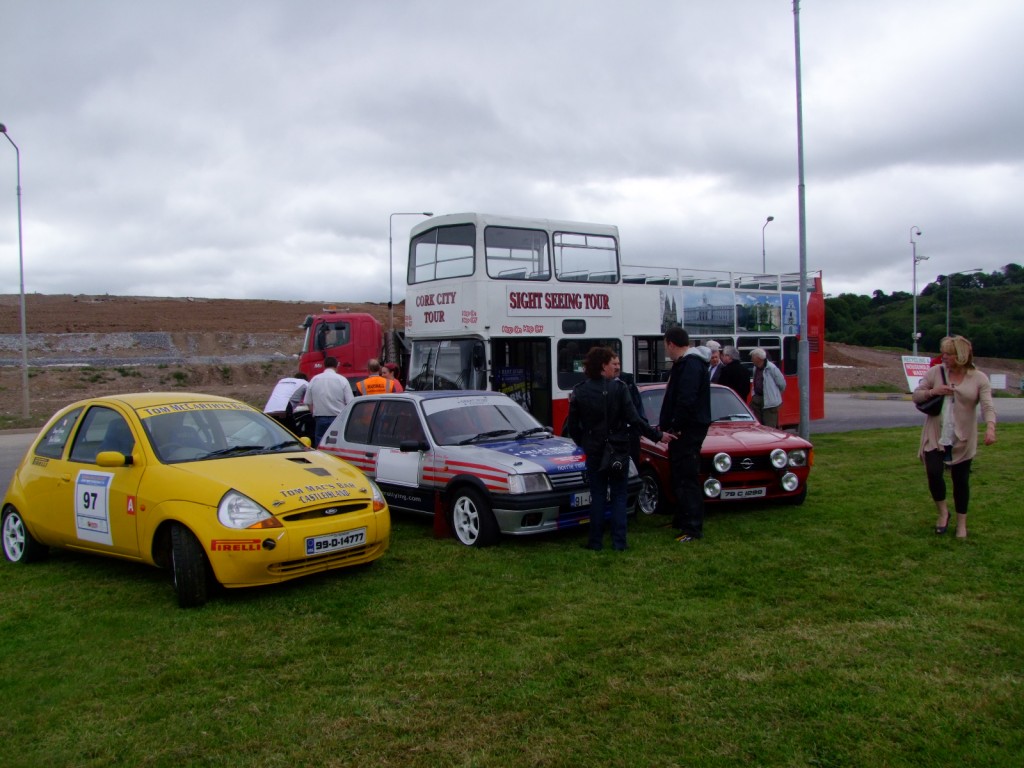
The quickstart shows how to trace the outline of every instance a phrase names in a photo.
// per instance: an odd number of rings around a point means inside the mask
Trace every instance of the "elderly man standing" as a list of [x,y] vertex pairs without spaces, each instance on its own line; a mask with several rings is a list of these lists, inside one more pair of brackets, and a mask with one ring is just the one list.
[[688,331],[675,325],[665,332],[665,350],[673,362],[665,392],[659,419],[659,428],[666,433],[677,435],[668,448],[671,480],[678,504],[672,525],[681,531],[676,540],[683,544],[703,538],[704,503],[699,477],[701,447],[711,422],[710,393],[711,386],[708,374],[708,351],[706,347],[690,348]]
[[347,379],[337,372],[338,360],[332,356],[327,356],[324,361],[324,370],[310,380],[306,391],[305,400],[313,416],[315,425],[314,446],[318,445],[332,422],[353,399],[353,394],[351,386]]
[[778,427],[778,412],[782,402],[782,393],[786,387],[785,378],[781,372],[767,357],[766,351],[760,348],[756,348],[751,351],[751,360],[755,367],[753,382],[753,394],[751,400],[751,406],[760,422],[765,426]]

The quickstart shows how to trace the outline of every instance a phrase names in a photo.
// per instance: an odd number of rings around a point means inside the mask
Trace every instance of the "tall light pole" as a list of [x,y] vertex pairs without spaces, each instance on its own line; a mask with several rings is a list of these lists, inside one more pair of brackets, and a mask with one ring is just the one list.
[[804,159],[801,57],[799,14],[799,0],[793,0],[795,77],[797,131],[798,189],[799,294],[800,298],[800,332],[798,344],[798,377],[800,422],[799,433],[802,438],[809,439],[810,433],[810,375],[807,307],[808,303],[807,268],[806,205]]
[[22,364],[22,417],[26,419],[30,418],[29,384],[28,369],[27,346],[26,313],[23,250],[20,166],[20,151],[17,145],[10,137],[4,124],[0,123],[0,131],[15,149],[16,155],[17,191],[17,206],[20,284],[20,321]]
[[921,235],[921,230],[916,226],[910,227],[910,242],[912,246],[913,264],[913,330],[912,339],[914,356],[918,355],[918,347],[919,335],[917,329],[917,291],[916,268],[919,261],[927,260],[930,257],[924,256],[918,256],[916,252],[916,242],[914,238]]
[[[389,359],[391,356],[391,350],[393,349],[395,326],[394,320],[393,299],[393,258],[392,239],[393,218],[396,216],[432,216],[433,212],[394,212],[389,215],[389,300],[388,304],[390,321],[388,342],[386,345],[386,349]],[[390,362],[398,362],[391,359]]]
[[975,268],[973,269],[952,273],[945,275],[946,289],[946,336],[950,337],[950,287],[951,277],[955,275],[960,275],[976,273],[982,271],[981,268]]
[[762,228],[762,274],[766,273],[765,239],[765,229],[769,223],[774,220],[774,216],[768,216]]

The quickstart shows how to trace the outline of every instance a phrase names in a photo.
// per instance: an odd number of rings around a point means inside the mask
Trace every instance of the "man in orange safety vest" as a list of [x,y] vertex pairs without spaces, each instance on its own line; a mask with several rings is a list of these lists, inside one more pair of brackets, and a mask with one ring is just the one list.
[[381,375],[381,363],[376,359],[370,359],[367,364],[367,369],[371,375],[356,384],[356,390],[359,395],[391,393],[395,391],[395,381],[392,379],[388,379]]

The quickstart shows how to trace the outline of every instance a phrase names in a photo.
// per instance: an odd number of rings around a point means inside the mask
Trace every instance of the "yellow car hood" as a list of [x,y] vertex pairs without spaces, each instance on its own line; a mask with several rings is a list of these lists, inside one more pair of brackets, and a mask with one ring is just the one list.
[[232,489],[247,496],[277,516],[304,508],[369,500],[372,496],[371,483],[363,473],[340,459],[315,451],[231,456],[223,458],[175,464],[166,467],[158,474],[177,488],[177,496],[216,506],[225,492]]

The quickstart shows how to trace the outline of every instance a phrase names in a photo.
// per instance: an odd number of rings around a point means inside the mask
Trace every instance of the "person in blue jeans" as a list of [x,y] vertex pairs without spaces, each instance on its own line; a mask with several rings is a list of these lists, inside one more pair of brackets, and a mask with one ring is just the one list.
[[[629,470],[629,437],[631,428],[656,442],[669,441],[671,437],[652,427],[637,412],[629,393],[627,384],[619,379],[621,367],[619,358],[609,346],[592,347],[583,360],[586,379],[573,389],[570,400],[568,423],[568,434],[585,452],[591,495],[589,536],[585,548],[596,551],[602,550],[606,515],[610,513],[613,549],[621,551],[627,549],[627,485]],[[615,447],[620,461],[609,466],[605,458],[606,448],[609,444]]]

